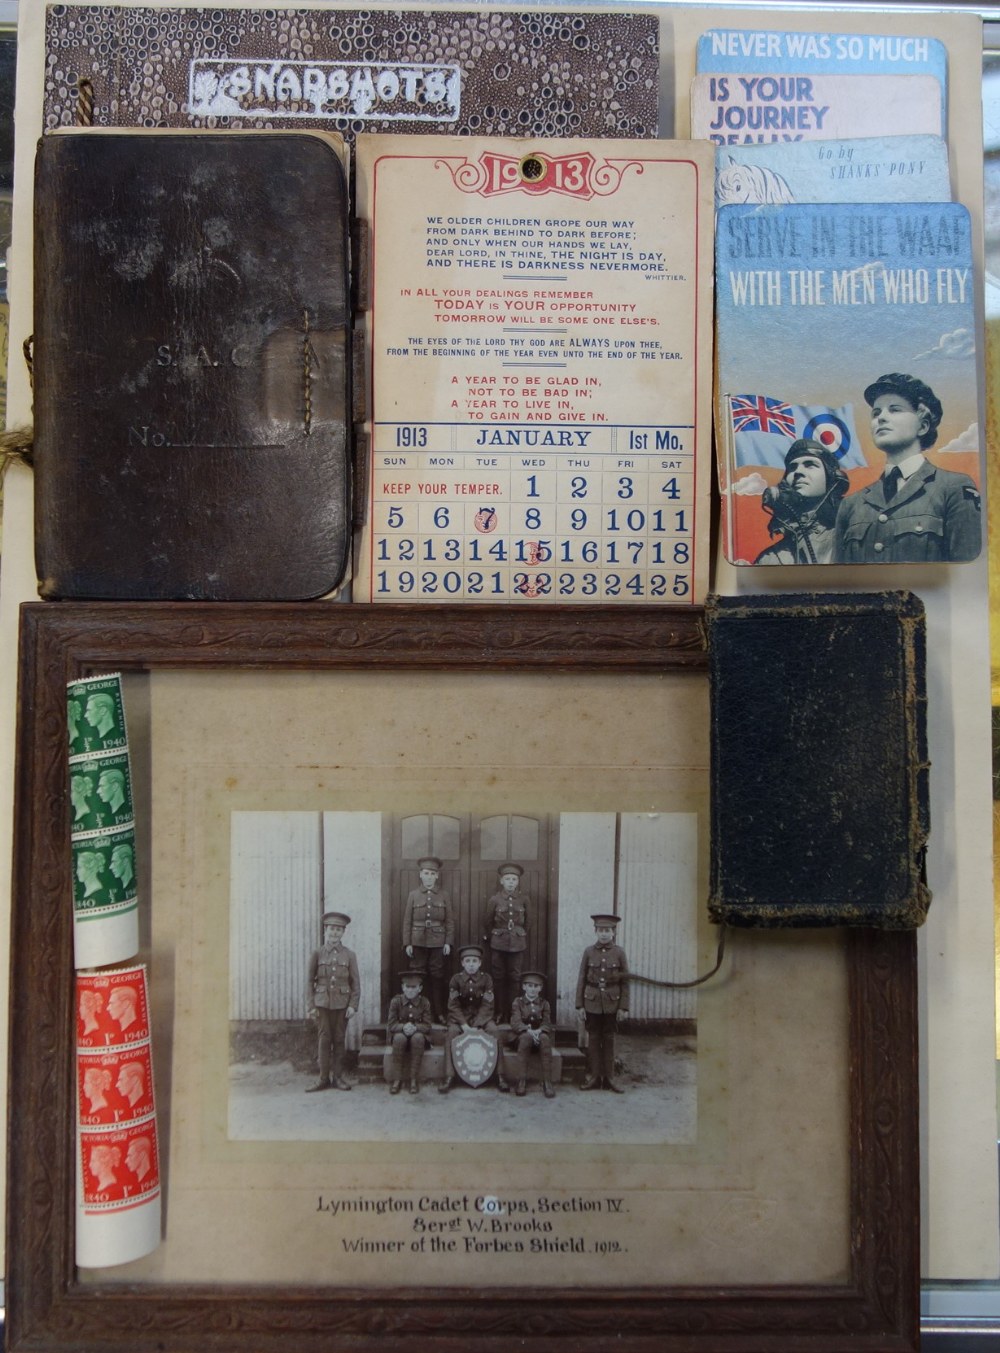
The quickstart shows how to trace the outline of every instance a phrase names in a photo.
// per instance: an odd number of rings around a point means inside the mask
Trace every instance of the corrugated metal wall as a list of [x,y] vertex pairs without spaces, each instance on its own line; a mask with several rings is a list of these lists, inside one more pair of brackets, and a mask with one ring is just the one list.
[[[619,941],[626,950],[632,970],[658,980],[685,981],[696,976],[696,944],[697,820],[695,814],[620,814],[618,892],[619,914],[623,917]],[[659,989],[635,981],[631,987],[630,1014],[635,1019],[695,1018],[696,992]]]
[[361,996],[358,1016],[348,1028],[348,1047],[358,1047],[362,1027],[380,1022],[380,978],[382,947],[382,815],[377,812],[328,812],[323,815],[324,847],[325,910],[344,910],[352,919],[343,941],[356,955],[361,986]]
[[243,1020],[303,1019],[306,1014],[306,978],[309,953],[321,940],[319,919],[322,913],[322,852],[321,813],[237,812],[231,815],[230,993],[230,1019]]
[[[593,940],[592,913],[615,909],[623,919],[617,935],[633,971],[660,980],[685,981],[697,976],[697,818],[695,814],[570,814],[560,818],[557,1017],[560,1023],[571,1023],[575,1016],[575,990],[582,952]],[[696,1011],[696,992],[654,988],[634,981],[631,988],[630,1013],[636,1019],[694,1019]]]
[[611,910],[614,894],[616,817],[610,813],[566,813],[561,815],[559,836],[558,985],[555,1016],[560,1024],[573,1024],[575,1020],[575,993],[582,955],[585,949],[594,940],[594,928],[590,918],[592,913]]

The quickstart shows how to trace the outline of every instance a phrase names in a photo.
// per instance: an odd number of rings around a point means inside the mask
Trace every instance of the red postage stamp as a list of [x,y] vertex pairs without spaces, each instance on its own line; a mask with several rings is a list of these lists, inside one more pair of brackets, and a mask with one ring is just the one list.
[[124,1128],[89,1131],[80,1134],[83,1176],[83,1202],[86,1210],[109,1212],[134,1206],[155,1196],[159,1190],[159,1172],[156,1122],[154,1116]]
[[149,1116],[154,1111],[152,1069],[149,1043],[82,1055],[78,1059],[79,1121],[83,1128],[129,1124]]
[[79,1050],[120,1047],[149,1040],[149,1026],[146,970],[143,965],[132,968],[100,973],[81,973],[77,975],[77,1046]]

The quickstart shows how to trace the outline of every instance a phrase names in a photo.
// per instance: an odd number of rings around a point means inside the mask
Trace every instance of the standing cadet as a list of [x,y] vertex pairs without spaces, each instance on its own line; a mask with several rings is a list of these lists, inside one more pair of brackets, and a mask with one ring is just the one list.
[[408,1055],[409,1092],[416,1095],[419,1091],[419,1074],[423,1053],[431,1032],[431,1010],[429,1001],[421,992],[422,973],[412,970],[401,973],[402,993],[394,996],[390,1003],[387,1024],[387,1032],[392,1049],[390,1065],[390,1094],[399,1094],[402,1087],[404,1058]]
[[512,863],[504,863],[497,870],[500,886],[486,903],[483,940],[490,948],[490,970],[494,985],[497,1021],[502,1022],[509,1018],[511,1003],[520,990],[522,967],[527,949],[530,917],[530,898],[521,890],[522,866]]
[[624,1093],[624,1087],[614,1079],[616,1026],[625,1019],[629,1007],[628,964],[624,950],[615,942],[616,929],[622,918],[609,914],[594,914],[591,918],[595,927],[595,943],[585,950],[581,963],[575,1002],[577,1010],[585,1012],[585,1022],[588,1035],[588,1073],[581,1084],[581,1090],[598,1089],[603,1080],[608,1089],[619,1094]]
[[355,1016],[359,1004],[360,984],[356,955],[341,942],[351,918],[342,912],[326,912],[323,917],[323,945],[311,953],[308,967],[307,998],[310,1014],[316,1021],[318,1033],[319,1079],[306,1092],[322,1091],[332,1087],[348,1092],[352,1087],[343,1075],[347,1022]]
[[437,857],[426,857],[418,860],[420,886],[408,892],[403,920],[403,945],[414,970],[420,971],[427,979],[427,989],[435,1023],[445,1023],[447,995],[444,960],[449,956],[454,942],[455,920],[452,898],[438,886],[442,863]]
[[[455,1077],[452,1056],[452,1042],[458,1035],[478,1029],[498,1040],[498,1032],[495,1020],[493,983],[491,977],[481,971],[483,951],[479,945],[465,945],[460,950],[461,972],[455,974],[449,983],[448,1024],[445,1043],[445,1076],[438,1088],[440,1094],[448,1093],[454,1083]],[[500,1091],[509,1092],[509,1086],[502,1072],[501,1053],[498,1046],[498,1083]]]
[[552,1045],[553,1027],[549,1002],[541,997],[545,977],[540,972],[528,972],[523,975],[523,994],[514,1000],[510,1020],[518,1066],[518,1077],[515,1092],[520,1098],[526,1094],[527,1062],[529,1054],[534,1048],[540,1055],[544,1094],[546,1098],[555,1098],[555,1092],[552,1082]]

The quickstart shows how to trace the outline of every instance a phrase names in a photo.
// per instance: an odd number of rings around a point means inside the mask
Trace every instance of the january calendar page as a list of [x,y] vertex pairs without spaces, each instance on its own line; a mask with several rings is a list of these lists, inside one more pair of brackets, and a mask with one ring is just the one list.
[[693,142],[360,136],[357,157],[358,212],[370,230],[370,283],[366,315],[370,429],[366,520],[357,548],[354,597],[364,602],[701,603],[707,585],[711,423],[713,147]]

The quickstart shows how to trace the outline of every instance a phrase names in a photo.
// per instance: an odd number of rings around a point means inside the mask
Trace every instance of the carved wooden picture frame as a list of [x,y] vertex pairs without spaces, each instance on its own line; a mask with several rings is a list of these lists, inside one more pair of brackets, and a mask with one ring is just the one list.
[[[624,610],[297,605],[31,603],[22,610],[14,879],[8,1230],[7,1336],[10,1349],[59,1353],[268,1349],[313,1350],[448,1348],[460,1340],[482,1349],[594,1349],[705,1351],[916,1349],[918,1334],[918,1193],[916,951],[914,934],[855,930],[837,939],[846,972],[840,1008],[819,1011],[843,1044],[843,1097],[834,1121],[813,1125],[843,1160],[845,1226],[842,1272],[816,1281],[629,1283],[625,1268],[606,1286],[576,1278],[571,1263],[543,1283],[483,1284],[471,1266],[449,1284],[419,1283],[387,1263],[378,1282],[352,1286],[286,1281],[134,1281],[127,1269],[82,1274],[74,1267],[75,1136],[71,899],[64,683],[100,672],[196,674],[319,674],[324,681],[357,671],[398,677],[401,693],[417,673],[466,680],[486,672],[502,682],[534,674],[569,685],[593,674],[613,678],[621,720],[656,720],[664,709],[631,700],[661,679],[705,684],[707,668],[699,611],[638,607]],[[809,962],[809,937],[750,938],[737,946],[750,972],[760,946],[775,945],[778,965]],[[779,1063],[785,1034],[777,1027],[767,1035]],[[706,1211],[705,1227],[718,1227],[718,1210]],[[175,1205],[167,1189],[167,1229]],[[757,1003],[767,1014],[764,985]]]

